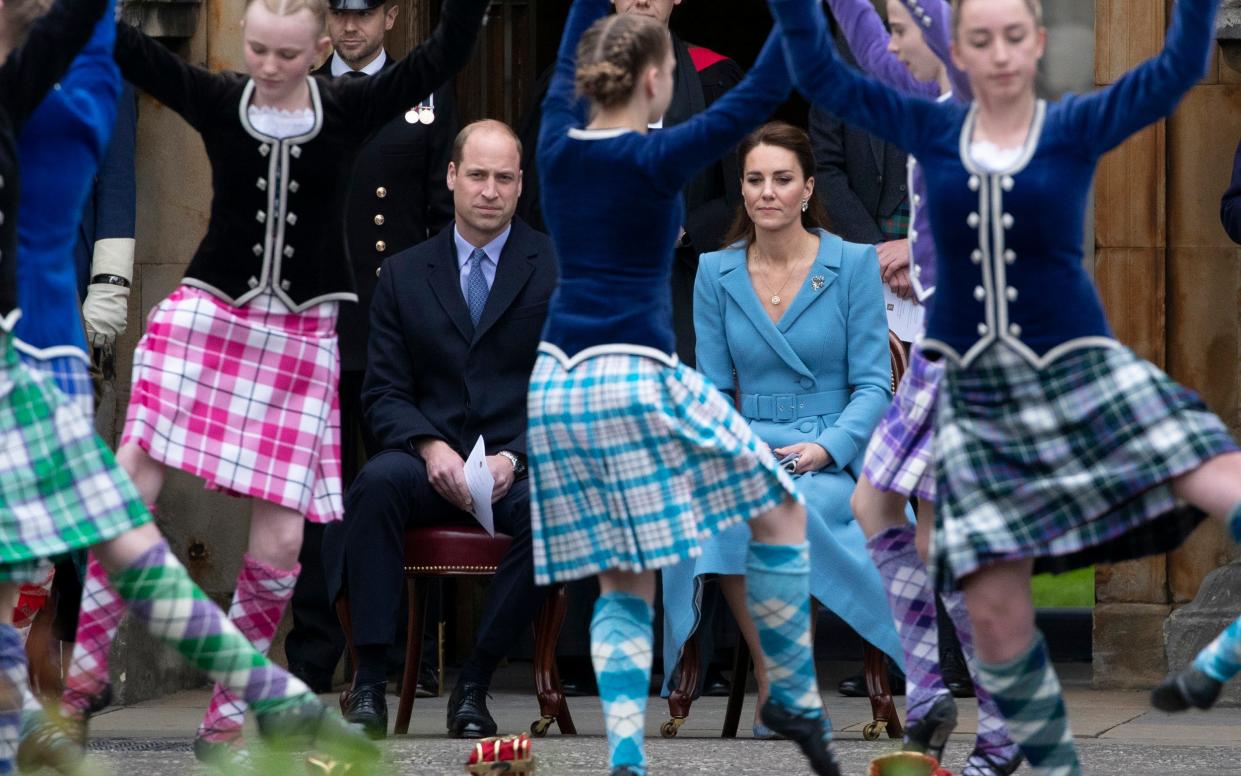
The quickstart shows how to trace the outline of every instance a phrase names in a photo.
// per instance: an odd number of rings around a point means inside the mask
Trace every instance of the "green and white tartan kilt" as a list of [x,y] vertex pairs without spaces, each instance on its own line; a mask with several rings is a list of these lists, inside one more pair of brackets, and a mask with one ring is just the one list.
[[932,544],[933,571],[939,590],[952,590],[963,577],[998,561],[1033,558],[1036,572],[1061,572],[1100,562],[1116,562],[1174,550],[1206,515],[1175,500],[1170,481],[1216,456],[1238,449],[1225,426],[1196,395],[1127,349],[1102,347],[1072,351],[1039,371],[1002,343],[992,347],[967,369],[949,363],[941,389],[934,448],[938,487],[937,522]]
[[664,567],[701,554],[701,543],[728,527],[768,511],[790,497],[802,501],[795,485],[728,400],[700,374],[676,360],[671,366],[651,357],[615,351],[587,358],[567,369],[560,351],[544,343],[533,370],[528,401],[531,514],[536,582],[541,585],[585,577],[609,570],[636,572]]
[[144,524],[151,519],[136,490],[96,432],[90,419],[45,376],[33,372],[20,361],[10,336],[0,333],[0,580],[5,580],[10,565],[19,576],[35,561],[93,545]]

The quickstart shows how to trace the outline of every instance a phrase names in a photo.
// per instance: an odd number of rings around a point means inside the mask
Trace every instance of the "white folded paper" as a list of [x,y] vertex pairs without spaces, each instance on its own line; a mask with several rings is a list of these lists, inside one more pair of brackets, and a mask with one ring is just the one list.
[[487,463],[484,440],[480,435],[464,466],[464,476],[472,501],[472,512],[479,523],[491,536],[495,536],[494,520],[492,503],[495,481]]

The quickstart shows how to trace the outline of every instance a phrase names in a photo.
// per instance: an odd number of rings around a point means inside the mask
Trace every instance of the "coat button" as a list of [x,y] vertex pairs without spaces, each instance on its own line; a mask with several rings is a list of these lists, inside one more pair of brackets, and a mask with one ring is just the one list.
[[813,433],[815,429],[815,424],[812,420],[799,424],[798,429],[800,433],[806,434]]
[[976,249],[972,251],[970,258],[975,265],[980,264],[983,257],[982,251],[980,249]]
[[263,244],[255,244],[252,248],[252,250],[256,256],[261,256],[263,253]]
[[260,154],[265,157],[270,153],[270,146],[265,143],[260,145],[259,150],[258,148]]
[[260,223],[264,223],[266,220],[266,213],[263,211],[258,211],[256,214],[256,220]]
[[916,241],[918,237],[918,232],[915,228],[910,228],[908,232],[908,239],[911,243]]
[[968,186],[971,191],[978,191],[980,187],[981,183],[978,175],[971,175],[968,180]]
[[916,193],[913,196],[913,201],[915,206],[921,206],[922,196]]
[[1014,251],[1010,249],[1006,249],[1004,253],[1004,258],[1006,263],[1011,265],[1015,262],[1017,257]]
[[286,220],[289,225],[296,225],[298,219],[295,213],[289,213],[286,218]]
[[301,154],[301,150],[300,146],[295,145],[290,148],[290,154],[295,158],[299,158]]
[[1010,175],[1005,175],[1002,179],[1001,185],[1004,191],[1011,191],[1015,184],[1014,178]]
[[267,178],[259,178],[256,182],[256,187],[260,190],[266,191],[268,183]]
[[986,336],[989,331],[989,327],[984,323],[979,323],[977,327],[977,331],[979,336]]
[[376,278],[380,277],[382,267],[377,267],[375,271]]
[[980,221],[980,217],[978,213],[972,212],[967,216],[967,224],[972,228],[976,229],[979,225]]
[[1006,296],[1009,302],[1016,302],[1018,298],[1018,290],[1012,287],[1008,287],[1006,291]]
[[915,264],[912,268],[912,272],[915,277],[920,277],[922,271],[921,266]]
[[373,219],[375,225],[382,226],[385,222],[385,218],[383,214],[376,214]]
[[1015,323],[1010,325],[1009,332],[1012,336],[1016,337],[1020,337],[1022,332],[1022,328],[1017,324]]
[[295,180],[290,180],[288,188],[291,193],[297,193],[301,185]]
[[1014,223],[1014,219],[1012,215],[1008,213],[1004,213],[1001,220],[1002,224],[1005,229],[1011,229]]
[[973,292],[974,297],[977,301],[981,301],[985,300],[986,296],[986,292],[984,288],[980,286],[976,286]]
[[388,193],[386,188],[381,186],[376,189],[375,194],[377,197],[381,199],[386,197]]
[[283,251],[283,255],[287,258],[291,258],[294,256],[295,250],[293,246],[286,245]]
[[259,282],[258,279],[252,276],[248,280],[247,282],[250,288],[254,288],[258,286]]
[[812,379],[807,377],[803,377],[799,379],[799,383],[802,388],[808,388],[812,387],[813,383]]
[[381,253],[386,251],[387,246],[385,241],[380,240],[375,243],[375,250]]
[[287,279],[283,279],[281,282],[281,288],[286,291],[290,290],[291,282]]

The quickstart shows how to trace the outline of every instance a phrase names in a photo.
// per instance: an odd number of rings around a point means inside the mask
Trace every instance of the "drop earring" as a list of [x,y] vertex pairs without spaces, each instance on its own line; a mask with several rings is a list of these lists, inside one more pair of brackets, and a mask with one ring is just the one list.
[[808,211],[808,198],[807,200],[803,200],[801,207],[801,211],[804,213]]

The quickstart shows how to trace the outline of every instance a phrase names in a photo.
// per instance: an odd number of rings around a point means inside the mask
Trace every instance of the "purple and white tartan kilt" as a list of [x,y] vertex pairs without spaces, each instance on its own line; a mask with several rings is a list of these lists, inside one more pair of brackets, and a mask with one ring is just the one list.
[[942,361],[930,361],[920,346],[915,345],[911,351],[909,368],[897,388],[892,402],[873,434],[866,450],[863,471],[870,483],[880,491],[893,492],[934,502],[936,495],[935,475],[932,457],[936,403],[944,370]]
[[1036,572],[1057,573],[1097,563],[1112,563],[1175,550],[1206,515],[1176,501],[1170,482],[1218,455],[1239,450],[1223,422],[1209,411],[1199,397],[1124,347],[1074,350],[1039,370],[1006,345],[996,344],[967,368],[947,364],[938,404],[934,456],[938,484],[937,523],[932,542],[932,571],[939,590],[953,590],[961,579],[986,566],[1005,560],[1034,559]]
[[136,443],[157,461],[205,479],[208,489],[271,502],[303,514],[309,522],[326,523],[343,519],[338,387],[339,367],[335,329],[336,303],[331,302],[294,314],[270,294],[263,294],[238,308],[202,290],[183,285],[153,309],[134,356],[133,385],[122,443]]

